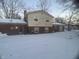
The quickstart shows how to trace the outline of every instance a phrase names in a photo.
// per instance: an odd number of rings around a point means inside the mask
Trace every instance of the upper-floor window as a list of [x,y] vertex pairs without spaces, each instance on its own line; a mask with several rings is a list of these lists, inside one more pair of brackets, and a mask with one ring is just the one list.
[[34,21],[38,21],[38,19],[34,19]]
[[46,22],[49,22],[49,20],[46,20]]

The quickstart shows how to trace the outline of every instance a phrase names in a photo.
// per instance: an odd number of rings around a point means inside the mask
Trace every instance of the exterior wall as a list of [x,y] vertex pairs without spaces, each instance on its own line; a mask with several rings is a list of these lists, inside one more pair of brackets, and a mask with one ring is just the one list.
[[[52,27],[28,27],[29,31],[29,33],[47,33],[52,32]],[[47,30],[44,28],[49,28]]]
[[[28,26],[32,26],[45,27],[52,27],[53,17],[48,15],[43,12],[38,12],[34,13],[29,13],[28,16]],[[33,20],[35,19],[38,19],[38,21]],[[48,22],[45,21],[48,20]]]
[[64,26],[62,25],[53,25],[53,32],[60,32],[64,31]]
[[79,25],[71,25],[71,28],[74,30],[79,30]]
[[27,29],[27,25],[20,25],[8,24],[0,24],[0,32],[10,34],[15,34],[26,33]]

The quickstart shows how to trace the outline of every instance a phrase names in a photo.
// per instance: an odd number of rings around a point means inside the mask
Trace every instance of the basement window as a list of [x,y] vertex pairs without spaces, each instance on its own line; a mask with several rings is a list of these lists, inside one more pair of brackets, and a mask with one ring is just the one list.
[[38,21],[38,19],[34,19],[34,21]]

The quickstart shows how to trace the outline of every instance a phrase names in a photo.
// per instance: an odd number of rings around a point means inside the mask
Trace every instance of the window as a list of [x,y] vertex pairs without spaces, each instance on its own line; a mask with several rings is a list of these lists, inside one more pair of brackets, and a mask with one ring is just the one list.
[[10,29],[13,30],[15,28],[11,27]]
[[15,29],[18,29],[18,26],[16,26]]
[[11,30],[18,29],[18,26],[14,26],[16,27],[10,27]]
[[46,22],[49,22],[49,20],[46,20]]
[[38,21],[38,19],[34,19],[34,21]]

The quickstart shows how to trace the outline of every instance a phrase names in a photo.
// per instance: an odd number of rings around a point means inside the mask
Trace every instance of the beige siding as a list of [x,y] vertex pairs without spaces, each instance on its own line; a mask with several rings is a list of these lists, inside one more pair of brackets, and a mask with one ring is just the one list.
[[[50,16],[42,12],[38,12],[36,13],[32,13],[28,14],[28,26],[37,26],[44,27],[42,26],[47,27],[52,27],[53,17]],[[33,20],[35,19],[38,19],[38,21]],[[46,22],[46,20],[49,20],[49,22]]]

